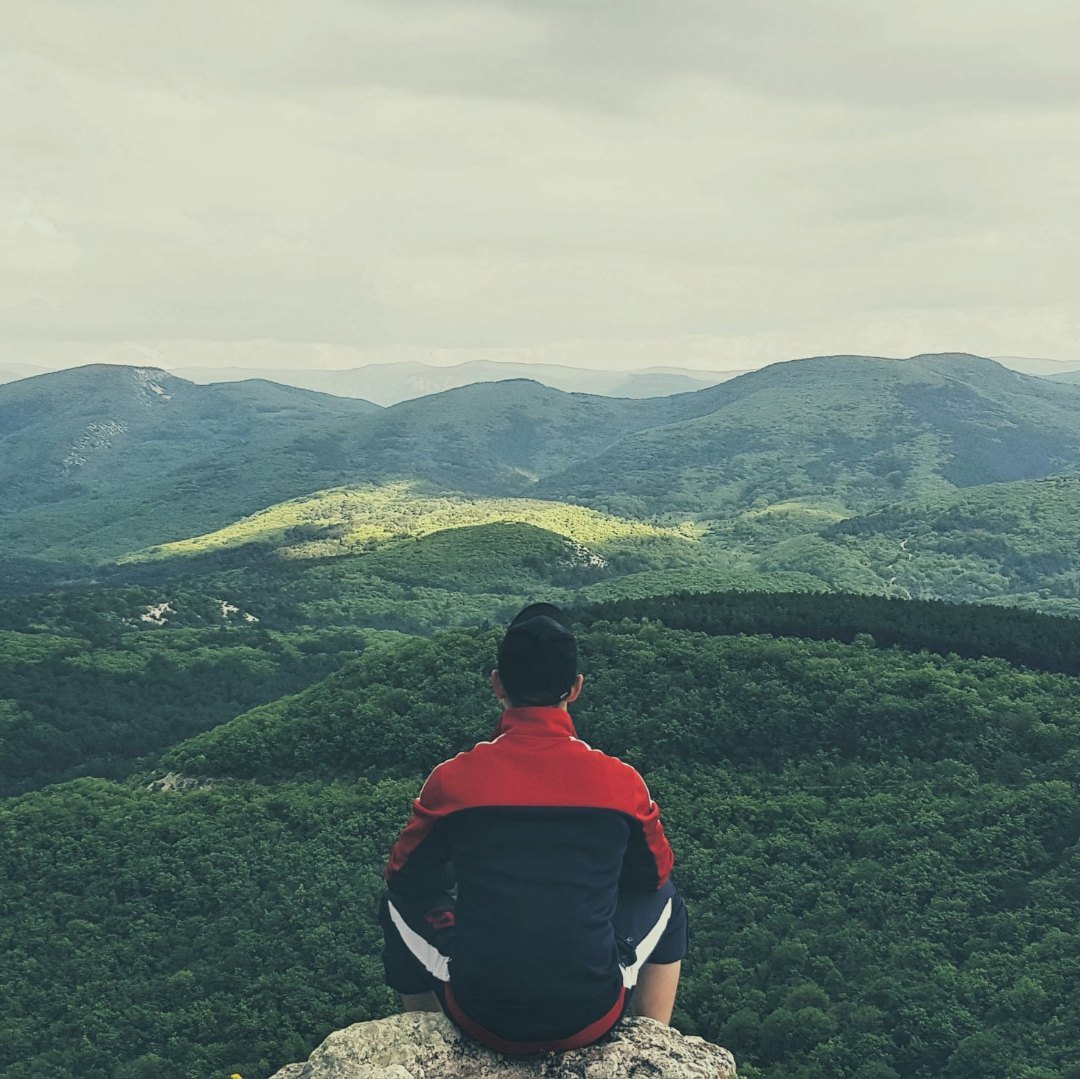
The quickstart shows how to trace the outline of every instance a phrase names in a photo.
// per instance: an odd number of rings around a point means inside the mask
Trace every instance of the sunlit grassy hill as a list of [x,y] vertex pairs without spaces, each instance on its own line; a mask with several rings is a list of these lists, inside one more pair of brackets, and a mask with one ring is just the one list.
[[721,549],[702,543],[698,527],[663,527],[607,514],[576,505],[528,499],[471,497],[413,483],[339,488],[279,504],[218,531],[134,553],[115,572],[158,582],[191,582],[230,596],[272,626],[364,625],[424,632],[453,625],[473,624],[500,615],[534,595],[569,597],[579,589],[605,581],[608,594],[628,594],[618,589],[618,580],[636,575],[629,594],[651,594],[686,585],[689,575],[700,574],[703,585],[731,584],[747,575]]
[[209,534],[159,545],[128,556],[124,561],[145,561],[195,556],[259,543],[285,557],[303,558],[368,551],[394,540],[417,539],[450,529],[511,522],[531,525],[557,534],[575,543],[601,548],[629,540],[666,539],[689,544],[697,535],[690,525],[680,528],[660,527],[570,504],[521,498],[472,497],[413,482],[397,482],[378,486],[370,485],[332,489],[277,504]]

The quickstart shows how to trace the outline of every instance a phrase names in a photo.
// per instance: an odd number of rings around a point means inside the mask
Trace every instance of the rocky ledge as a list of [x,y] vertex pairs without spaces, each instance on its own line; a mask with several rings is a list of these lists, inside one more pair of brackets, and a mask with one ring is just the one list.
[[270,1079],[493,1079],[736,1079],[735,1063],[729,1051],[696,1037],[688,1037],[652,1019],[627,1018],[603,1041],[584,1049],[524,1058],[504,1057],[464,1037],[444,1016],[430,1013],[413,1013],[357,1024],[331,1034],[304,1063],[288,1064]]

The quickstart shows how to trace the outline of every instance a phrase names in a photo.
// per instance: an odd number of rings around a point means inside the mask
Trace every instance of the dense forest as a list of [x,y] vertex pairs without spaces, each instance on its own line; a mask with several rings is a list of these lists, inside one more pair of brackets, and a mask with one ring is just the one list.
[[[690,904],[694,930],[675,1022],[733,1049],[748,1079],[975,1079],[1076,1079],[1080,1074],[1080,1012],[1072,986],[1080,959],[1077,832],[1080,828],[1080,681],[1058,671],[1024,668],[1001,658],[923,650],[911,630],[903,646],[881,646],[882,612],[852,641],[672,628],[672,604],[642,602],[631,617],[601,618],[595,609],[580,634],[586,690],[574,713],[582,738],[635,764],[649,779],[678,855],[677,879]],[[392,1011],[393,1001],[380,984],[375,906],[383,857],[423,776],[435,762],[485,736],[498,715],[486,679],[500,630],[494,627],[382,642],[307,690],[257,708],[167,751],[157,768],[122,783],[86,778],[6,800],[0,809],[1,895],[5,947],[2,1075],[14,1077],[259,1076],[303,1055],[332,1028]],[[168,770],[196,781],[178,790],[153,784]]]

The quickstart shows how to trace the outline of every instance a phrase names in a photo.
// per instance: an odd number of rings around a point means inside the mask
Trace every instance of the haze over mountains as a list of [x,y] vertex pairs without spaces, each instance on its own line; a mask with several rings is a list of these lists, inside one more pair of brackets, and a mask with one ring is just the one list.
[[[401,361],[368,364],[348,369],[323,369],[311,366],[282,367],[269,364],[260,367],[208,366],[162,363],[149,365],[162,368],[172,374],[201,384],[259,379],[341,396],[358,397],[384,406],[481,381],[529,379],[563,391],[636,398],[689,392],[737,377],[750,369],[734,369],[721,365],[715,370],[661,366],[616,370],[605,370],[554,364],[506,361],[472,361],[449,365]],[[1067,381],[1080,376],[1080,362],[1030,357],[991,357],[1006,367],[1023,373]],[[0,363],[0,384],[43,373],[54,369],[26,363]]]
[[443,366],[414,362],[371,364],[347,370],[271,369],[256,372],[243,368],[177,367],[173,373],[197,382],[216,382],[238,380],[259,376],[290,385],[346,396],[360,397],[385,405],[478,382],[515,379],[529,379],[560,390],[618,397],[641,398],[693,391],[737,376],[741,371],[702,371],[661,366],[643,369],[607,371],[550,364],[503,361],[472,361],[455,365]]
[[[639,398],[688,392],[732,378],[744,372],[737,370],[707,371],[660,366],[641,369],[601,370],[540,363],[503,361],[472,361],[453,365],[439,365],[416,362],[373,363],[349,369],[250,367],[169,366],[169,373],[197,383],[218,383],[259,379],[341,396],[363,398],[384,406],[482,381],[531,379],[556,389],[617,397]],[[49,369],[31,364],[0,364],[0,383],[46,373]]]

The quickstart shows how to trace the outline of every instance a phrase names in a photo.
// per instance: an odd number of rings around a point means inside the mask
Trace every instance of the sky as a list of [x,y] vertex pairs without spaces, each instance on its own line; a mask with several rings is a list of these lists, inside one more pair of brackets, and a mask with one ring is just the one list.
[[946,351],[1080,359],[1080,6],[1073,0],[678,0],[492,0],[256,0],[36,0],[6,5],[0,52],[0,362],[60,367],[89,362],[336,368],[397,359],[444,363],[500,358],[612,369],[667,365],[724,371],[817,354],[907,355]]

